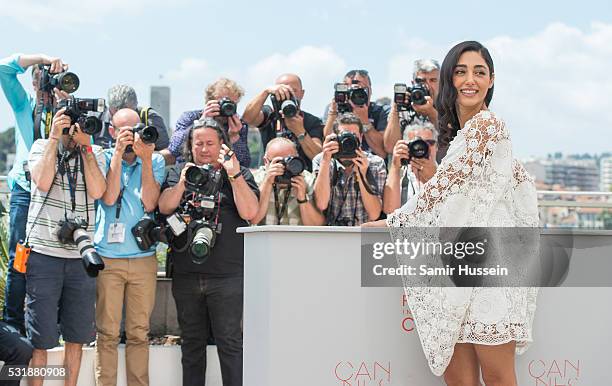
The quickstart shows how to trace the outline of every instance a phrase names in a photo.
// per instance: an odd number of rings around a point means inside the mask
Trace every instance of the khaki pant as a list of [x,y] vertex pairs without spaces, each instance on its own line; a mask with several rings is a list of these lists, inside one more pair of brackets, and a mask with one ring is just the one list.
[[97,278],[96,324],[97,332],[96,355],[96,385],[101,386],[115,386],[117,382],[117,374],[118,356],[117,349],[120,339],[120,327],[124,302],[126,311],[125,326],[127,340],[126,345],[126,362],[127,384],[131,386],[149,384],[148,366],[149,362],[149,353],[148,338],[150,318],[155,303],[157,262],[155,256],[140,258],[103,258],[106,268],[100,272]]

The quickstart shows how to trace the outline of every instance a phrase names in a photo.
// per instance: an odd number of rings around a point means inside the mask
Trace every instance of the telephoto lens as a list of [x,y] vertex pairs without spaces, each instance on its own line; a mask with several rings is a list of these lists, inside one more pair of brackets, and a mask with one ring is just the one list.
[[286,100],[282,102],[281,107],[284,117],[289,118],[294,117],[297,115],[298,111],[298,107],[296,101],[292,98]]
[[192,260],[194,263],[199,265],[204,263],[208,259],[211,250],[214,245],[215,237],[215,231],[207,224],[200,224],[196,229],[191,243],[190,250]]
[[97,277],[99,272],[105,268],[104,262],[103,261],[96,251],[90,238],[84,229],[79,228],[74,231],[73,235],[74,241],[81,255],[82,261],[87,274],[91,277]]

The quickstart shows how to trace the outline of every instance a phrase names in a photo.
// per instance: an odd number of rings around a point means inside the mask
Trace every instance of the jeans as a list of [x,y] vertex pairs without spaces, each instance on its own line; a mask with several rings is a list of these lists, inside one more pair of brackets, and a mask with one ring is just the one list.
[[210,326],[215,336],[224,386],[242,386],[243,341],[241,324],[243,312],[243,277],[213,278],[207,278],[200,274],[180,274],[175,272],[172,285],[173,296],[176,303],[178,320],[181,331],[181,340],[183,379],[183,386],[205,386],[206,354],[206,348]]
[[[0,321],[0,360],[6,363],[0,372],[0,376],[4,378],[9,375],[7,366],[27,366],[32,356],[33,349],[29,341],[22,336],[17,329],[6,323]],[[0,386],[19,386],[20,380],[0,380]]]
[[3,317],[4,321],[12,325],[25,335],[24,314],[24,304],[26,289],[25,275],[13,269],[16,245],[21,240],[25,240],[26,236],[26,228],[30,199],[30,193],[25,190],[20,186],[16,184],[11,191],[10,204],[10,224],[9,247],[9,267],[7,271],[5,294],[5,306],[3,312]]

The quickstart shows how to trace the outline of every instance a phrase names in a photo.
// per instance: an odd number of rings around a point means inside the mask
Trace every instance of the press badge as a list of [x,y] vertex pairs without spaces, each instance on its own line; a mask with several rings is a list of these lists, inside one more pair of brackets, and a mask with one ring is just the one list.
[[125,238],[125,224],[121,223],[111,223],[109,227],[108,234],[108,242],[111,243],[123,243]]

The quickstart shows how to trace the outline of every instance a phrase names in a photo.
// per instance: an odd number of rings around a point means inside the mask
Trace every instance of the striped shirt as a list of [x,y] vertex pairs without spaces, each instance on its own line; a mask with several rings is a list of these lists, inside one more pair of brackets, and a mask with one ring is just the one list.
[[[296,197],[291,190],[284,188],[278,190],[278,197],[280,202],[277,204],[274,193],[270,194],[266,215],[264,218],[258,225],[303,225],[299,205]],[[302,172],[307,189],[306,193],[309,200],[312,200],[314,183],[314,175],[306,170]],[[254,172],[253,175],[257,184],[260,188],[266,176],[266,170],[265,166],[262,166]],[[279,224],[276,209],[277,205],[281,209],[283,205],[286,194],[290,194],[287,203],[287,207],[283,214]]]
[[[31,187],[31,200],[29,210],[26,234],[29,235],[28,241],[34,251],[50,256],[66,258],[80,258],[80,254],[75,244],[61,244],[56,235],[56,231],[59,221],[65,219],[65,213],[70,217],[78,216],[89,221],[87,229],[90,238],[93,238],[95,222],[94,199],[88,196],[86,207],[85,188],[82,172],[78,172],[77,177],[75,201],[76,205],[73,213],[67,171],[65,175],[56,174],[52,185],[48,193],[40,191],[33,180]],[[29,165],[31,171],[37,163],[41,159],[48,140],[40,139],[34,142],[29,155]],[[106,176],[106,163],[102,148],[94,144],[93,151],[102,174]],[[70,168],[74,170],[77,157],[73,157],[69,162]],[[59,166],[56,158],[54,171]]]

